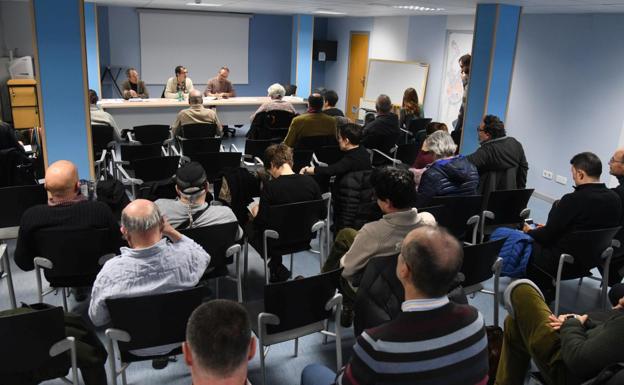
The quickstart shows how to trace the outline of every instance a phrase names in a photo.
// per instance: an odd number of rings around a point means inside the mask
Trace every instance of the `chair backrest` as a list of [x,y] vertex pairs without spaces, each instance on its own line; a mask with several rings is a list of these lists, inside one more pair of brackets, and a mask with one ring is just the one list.
[[50,348],[56,343],[65,338],[64,314],[62,307],[51,307],[46,309],[14,315],[0,316],[0,362],[0,380],[5,374],[31,372],[44,367],[59,368],[64,375],[71,365],[68,354],[64,354],[51,358],[49,354]]
[[323,199],[270,206],[268,208],[268,223],[266,228],[277,231],[280,235],[278,240],[269,239],[268,244],[271,250],[285,254],[309,249],[309,244],[312,238],[311,227],[319,220],[325,217],[326,213],[326,204]]
[[145,144],[139,145],[123,144],[119,146],[121,158],[124,161],[131,161],[139,159],[151,158],[158,157],[162,156],[162,148],[160,143],[155,143],[151,144]]
[[114,130],[110,125],[91,124],[92,137],[92,141],[94,153],[97,154],[101,153],[103,150],[107,148],[108,143],[114,141]]
[[136,178],[140,179],[144,182],[158,181],[173,177],[178,169],[180,158],[179,156],[166,156],[162,157],[139,159],[131,161],[131,167],[134,171]]
[[295,115],[289,111],[281,110],[271,110],[266,112],[264,123],[265,127],[272,129],[288,129]]
[[44,269],[46,278],[53,287],[66,287],[89,286],[93,283],[97,274],[101,268],[98,260],[105,254],[118,251],[115,247],[110,229],[76,229],[72,230],[44,229],[35,232],[35,245],[38,256],[46,258],[53,263],[53,270]]
[[318,148],[314,153],[319,161],[323,162],[329,165],[333,164],[341,160],[344,155],[344,152],[340,150],[340,146],[323,146]]
[[22,214],[28,208],[38,204],[46,204],[47,200],[47,194],[44,185],[17,186],[0,188],[0,228],[19,226]]
[[437,223],[440,224],[448,221],[446,218],[450,216],[447,208],[441,205],[434,206],[430,206],[418,208],[418,212],[426,212],[431,214],[435,218]]
[[438,224],[448,229],[450,233],[451,233],[459,239],[464,239],[466,234],[467,227],[466,223],[469,218],[475,215],[480,217],[483,196],[479,195],[471,195],[469,196],[450,196],[434,197],[430,202],[431,205],[441,205],[447,208],[447,213],[452,213],[452,215],[447,215],[439,219],[436,218]]
[[406,144],[398,144],[396,152],[396,158],[406,165],[411,166],[415,161],[419,151],[419,147],[418,147],[413,143],[408,143]]
[[310,150],[295,149],[293,152],[293,171],[297,173],[304,167],[309,165],[312,160],[313,155],[314,151]]
[[169,125],[153,124],[148,125],[133,126],[133,132],[136,140],[144,144],[150,144],[157,143],[162,144],[166,140],[170,138],[170,129]]
[[200,286],[192,288],[180,290],[167,293],[130,297],[107,299],[106,304],[110,314],[113,327],[128,332],[131,337],[131,341],[127,343],[120,342],[119,347],[121,351],[140,349],[182,342],[185,340],[186,324],[193,310],[201,304],[206,294],[205,287]]
[[[197,243],[210,255],[210,267],[217,269],[224,267],[230,262],[226,260],[226,253],[227,249],[236,243],[236,237],[238,230],[238,221],[229,223],[178,230],[183,234],[194,240]],[[210,205],[207,212],[210,213]]]
[[219,152],[222,141],[221,138],[207,137],[202,137],[204,138],[199,138],[180,140],[181,147],[184,155],[189,157],[193,155],[198,153],[213,152]]
[[199,138],[212,138],[216,136],[218,127],[215,123],[195,123],[181,126],[181,136],[188,139]]
[[502,190],[492,191],[486,199],[486,210],[493,212],[495,215],[495,219],[488,222],[488,225],[505,224],[514,224],[522,222],[524,220],[520,216],[521,211],[527,208],[529,200],[534,190],[535,189],[518,189],[514,190]]
[[561,247],[561,252],[574,256],[574,267],[570,269],[567,265],[563,271],[564,278],[575,276],[580,273],[601,265],[601,258],[602,254],[611,244],[615,235],[621,227],[617,227],[600,229],[574,231],[564,236],[558,243]]
[[418,132],[422,130],[426,130],[427,125],[433,120],[430,118],[414,118],[409,121],[407,128],[408,131],[415,135]]
[[499,256],[500,251],[505,241],[505,238],[494,241],[486,242],[479,244],[463,246],[464,253],[463,264],[461,270],[465,277],[464,282],[461,284],[465,287],[474,285],[490,279],[494,274],[492,267]]
[[309,277],[264,286],[264,311],[278,316],[280,320],[279,325],[267,325],[268,335],[294,329],[327,319],[331,316],[331,310],[325,310],[326,303],[334,296],[339,283],[339,279],[342,269],[338,269],[329,272]]
[[324,146],[336,146],[338,145],[336,137],[332,135],[319,135],[315,136],[307,136],[301,137],[295,147],[295,150],[308,150],[315,151]]
[[296,95],[297,87],[297,85],[291,84],[284,86],[286,92],[285,96],[292,96]]
[[264,152],[270,145],[275,144],[280,142],[279,140],[271,139],[247,139],[245,143],[245,147],[244,152],[246,155],[250,155],[254,157],[258,157],[260,159],[264,161]]
[[240,152],[210,152],[208,153],[200,153],[192,155],[191,159],[200,163],[206,172],[207,178],[211,183],[218,178],[220,173],[229,168],[236,168],[240,167],[242,155]]

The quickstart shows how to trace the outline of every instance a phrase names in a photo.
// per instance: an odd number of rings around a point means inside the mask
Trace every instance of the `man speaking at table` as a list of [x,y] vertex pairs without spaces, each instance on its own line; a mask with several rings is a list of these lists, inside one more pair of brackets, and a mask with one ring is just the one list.
[[220,68],[217,76],[213,78],[208,81],[207,86],[204,92],[204,96],[210,96],[218,98],[227,98],[236,96],[235,91],[233,87],[231,82],[227,79],[229,75],[229,68],[224,66]]

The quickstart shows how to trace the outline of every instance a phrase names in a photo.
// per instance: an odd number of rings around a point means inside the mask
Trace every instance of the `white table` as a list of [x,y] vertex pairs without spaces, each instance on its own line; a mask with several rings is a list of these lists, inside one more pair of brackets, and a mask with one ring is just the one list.
[[[140,101],[129,101],[121,99],[103,99],[97,103],[103,109],[111,114],[120,128],[131,128],[138,125],[153,124],[172,124],[175,120],[177,113],[181,110],[188,107],[188,101],[178,101],[174,99],[151,98]],[[222,99],[204,98],[204,107],[214,107],[221,122],[231,126],[235,124],[249,124],[251,116],[262,103],[269,101],[269,97],[234,97],[236,98]],[[300,97],[285,97],[284,99],[290,101],[299,113],[305,112],[307,105]]]

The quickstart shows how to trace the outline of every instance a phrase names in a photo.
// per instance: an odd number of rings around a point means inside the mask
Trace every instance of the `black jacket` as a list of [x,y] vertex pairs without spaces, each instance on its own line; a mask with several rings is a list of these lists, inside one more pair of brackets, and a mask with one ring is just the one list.
[[315,175],[323,177],[330,176],[341,176],[349,172],[365,170],[371,169],[371,158],[369,152],[362,146],[357,146],[359,147],[344,152],[343,157],[338,162],[331,164],[326,167],[315,167]]
[[344,113],[339,109],[335,107],[334,107],[323,110],[322,112],[328,115],[336,117],[344,117]]
[[350,172],[346,174],[335,184],[332,193],[334,212],[334,222],[335,234],[341,229],[347,227],[359,230],[365,223],[381,218],[381,213],[376,203],[374,196],[374,189],[370,181],[372,170]]
[[372,121],[363,128],[363,138],[361,144],[369,149],[377,149],[389,155],[390,150],[396,143],[400,135],[399,122],[398,117],[395,113],[390,113],[385,115],[379,115]]
[[416,207],[425,207],[433,197],[438,196],[461,195],[475,195],[478,187],[479,177],[476,167],[466,159],[467,158],[461,155],[450,159],[436,161],[424,172],[421,178],[418,190],[418,195],[416,203]]
[[480,147],[472,154],[467,156],[468,160],[476,166],[478,170],[480,179],[479,184],[479,193],[486,196],[492,191],[498,190],[521,189],[525,188],[527,179],[528,165],[522,145],[513,137],[504,136],[500,138],[492,139],[482,143]]
[[619,197],[622,204],[622,215],[620,220],[620,224],[623,228],[616,234],[615,239],[619,240],[621,244],[620,248],[614,248],[614,256],[621,257],[624,253],[624,176],[618,176],[617,178],[619,182],[618,186],[612,189]]
[[618,195],[609,189],[602,183],[585,184],[575,187],[575,191],[567,194],[554,204],[548,215],[547,223],[542,227],[529,231],[528,234],[535,240],[533,254],[535,263],[544,270],[552,274],[556,273],[558,259],[563,250],[567,249],[566,235],[577,230],[587,230],[607,228],[619,225],[621,220],[622,204]]

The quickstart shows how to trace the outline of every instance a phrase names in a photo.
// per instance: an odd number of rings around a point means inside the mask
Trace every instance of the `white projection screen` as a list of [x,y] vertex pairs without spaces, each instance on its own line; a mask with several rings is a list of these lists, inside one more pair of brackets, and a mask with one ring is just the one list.
[[216,75],[220,67],[225,66],[230,68],[230,80],[235,84],[248,84],[249,15],[221,14],[202,12],[192,12],[140,9],[139,11],[140,26],[141,77],[149,85],[164,85],[169,77],[174,76],[174,68],[180,64],[186,67],[195,86],[202,90],[208,80]]

